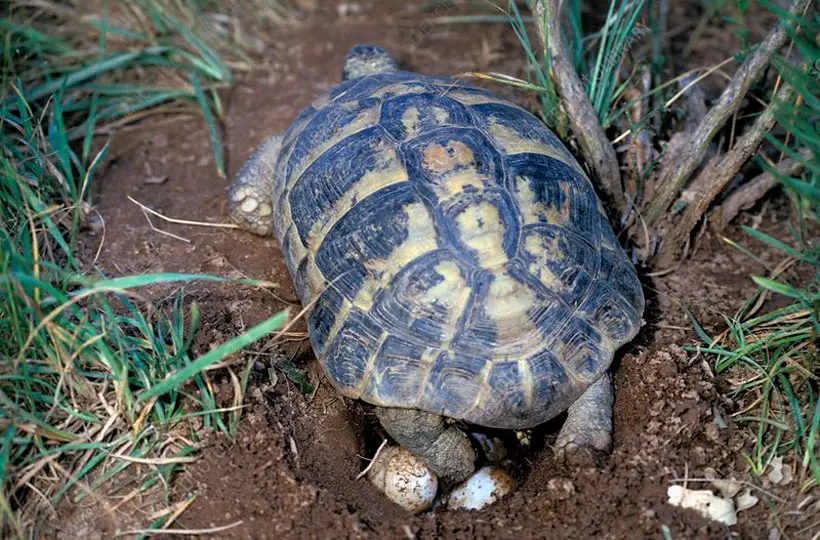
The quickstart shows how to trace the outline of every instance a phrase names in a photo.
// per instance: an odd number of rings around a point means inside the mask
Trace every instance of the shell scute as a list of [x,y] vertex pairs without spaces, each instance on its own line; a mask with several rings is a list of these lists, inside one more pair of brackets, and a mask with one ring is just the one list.
[[465,193],[442,211],[441,224],[442,234],[447,235],[452,245],[475,265],[487,269],[497,268],[517,256],[520,232],[520,224],[518,220],[509,218],[516,215],[514,202],[506,191],[494,188],[473,194]]
[[345,300],[343,296],[333,288],[329,288],[320,294],[308,318],[308,332],[311,344],[317,356],[323,357],[327,343],[336,322],[344,318],[347,312],[344,308],[345,304]]
[[[336,222],[321,245],[317,246],[316,258],[317,266],[328,281],[333,282],[335,287],[350,301],[354,300],[368,274],[378,273],[378,262],[387,259],[393,250],[407,239],[409,216],[403,211],[404,207],[416,202],[416,196],[409,184],[398,184],[381,190],[361,201]],[[374,263],[371,270],[366,266]]]
[[570,401],[578,392],[577,388],[554,352],[547,348],[537,352],[526,360],[527,365],[530,369],[532,389],[531,413],[528,418],[530,425],[536,425],[552,417],[566,409]]
[[508,418],[511,422],[524,421],[530,415],[531,389],[529,382],[528,364],[521,361],[497,361],[491,367],[487,382],[488,388],[486,393],[478,407],[482,414],[488,418]]
[[385,74],[378,74],[367,77],[349,80],[343,82],[328,93],[330,103],[337,103],[366,98],[382,98],[387,97],[397,92],[406,92],[408,87],[419,86],[428,89],[421,78],[416,74],[405,72],[396,72]]
[[502,160],[499,153],[486,137],[478,130],[474,128],[445,127],[426,132],[401,145],[406,161],[406,165],[411,181],[422,196],[433,206],[444,204],[450,199],[464,193],[473,193],[504,184],[498,181],[504,177]]
[[629,304],[605,281],[599,281],[594,284],[594,288],[586,296],[584,302],[580,307],[580,311],[591,324],[605,333],[609,341],[619,345],[627,342],[638,332],[640,319]]
[[509,177],[520,206],[524,223],[545,223],[561,225],[572,229],[595,246],[601,233],[600,204],[589,181],[583,174],[561,161],[544,155],[523,154],[508,158],[506,162]]
[[340,142],[316,158],[306,169],[290,191],[288,196],[293,218],[303,245],[309,245],[311,238],[317,236],[325,225],[334,223],[340,219],[359,202],[358,196],[362,198],[380,187],[406,181],[406,174],[398,159],[394,143],[380,126],[374,126]]
[[560,226],[540,223],[525,226],[522,235],[520,258],[524,267],[547,288],[560,296],[567,306],[576,307],[582,302],[587,290],[591,287],[599,265],[600,253],[582,237],[567,229]]
[[601,332],[582,317],[573,317],[557,332],[555,332],[549,347],[560,360],[566,371],[573,379],[577,385],[589,384],[597,380],[604,371],[608,368],[613,350],[611,344],[606,337],[602,336]]
[[460,103],[445,97],[439,97],[429,92],[404,94],[385,101],[382,107],[380,123],[395,139],[401,141],[438,128],[449,126],[472,126],[472,118],[468,110]]
[[455,418],[463,418],[473,407],[480,396],[480,392],[485,385],[484,370],[489,367],[490,358],[487,353],[481,354],[469,354],[461,351],[457,354],[447,351],[442,351],[429,367],[428,381],[424,389],[423,400],[425,407],[440,414]]
[[469,294],[468,269],[447,250],[439,250],[423,256],[409,264],[398,273],[376,299],[371,313],[384,327],[406,332],[431,346],[441,346],[461,315],[461,310]]
[[328,106],[316,112],[302,129],[294,133],[295,137],[292,148],[289,152],[284,172],[288,187],[294,183],[308,166],[315,160],[349,137],[366,129],[377,125],[380,114],[381,100],[374,98],[366,98],[359,101],[351,101],[333,106]]
[[365,393],[375,402],[384,405],[406,407],[415,404],[424,387],[428,372],[429,359],[425,357],[425,346],[413,341],[395,336],[389,336],[384,342],[380,350],[374,355],[372,370]]
[[508,103],[497,102],[476,105],[471,108],[477,123],[492,141],[508,155],[527,154],[540,154],[558,159],[578,171],[583,172],[577,162],[557,137],[550,131],[544,128],[543,123],[528,112],[517,106]]
[[354,397],[358,397],[359,389],[364,383],[364,379],[368,371],[370,360],[379,350],[382,331],[381,327],[373,323],[369,316],[354,307],[347,316],[334,341],[335,346],[329,348],[328,353],[325,358],[324,365],[329,377],[339,385],[345,394]]
[[609,365],[615,348],[632,337],[639,327],[644,300],[637,275],[618,242],[586,175],[567,149],[536,117],[484,90],[451,79],[392,72],[342,83],[300,114],[285,135],[274,188],[275,226],[303,304],[319,296],[308,318],[310,339],[330,381],[346,395],[384,406],[411,407],[493,427],[517,428],[536,425],[565,410]]

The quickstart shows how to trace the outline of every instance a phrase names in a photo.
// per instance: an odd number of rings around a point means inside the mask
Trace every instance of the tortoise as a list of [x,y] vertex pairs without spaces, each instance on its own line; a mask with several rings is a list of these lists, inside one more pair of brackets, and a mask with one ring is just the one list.
[[477,457],[463,425],[520,431],[568,412],[553,449],[559,458],[606,452],[611,446],[613,391],[610,368],[615,350],[633,339],[640,328],[645,298],[635,269],[617,240],[600,201],[583,169],[552,131],[532,113],[481,88],[457,80],[401,70],[392,55],[376,45],[361,44],[346,53],[341,82],[299,113],[284,134],[272,136],[244,163],[228,190],[227,213],[244,231],[276,237],[302,305],[311,307],[307,320],[310,343],[330,383],[344,396],[371,404],[386,432],[447,482],[461,482],[474,472]]

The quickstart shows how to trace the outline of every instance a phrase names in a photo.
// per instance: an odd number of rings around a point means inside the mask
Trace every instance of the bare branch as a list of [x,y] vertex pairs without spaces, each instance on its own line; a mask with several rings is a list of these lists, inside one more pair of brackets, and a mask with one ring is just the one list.
[[571,63],[561,38],[560,9],[561,0],[537,0],[534,9],[537,22],[536,26],[542,46],[546,46],[550,61],[550,65],[556,90],[568,115],[570,127],[578,142],[584,158],[592,169],[605,192],[622,216],[627,207],[622,185],[619,166],[616,153],[611,143],[607,138],[602,128],[582,82]]
[[[716,218],[715,223],[718,230],[725,229],[734,218],[742,211],[750,208],[778,184],[778,176],[791,176],[799,173],[804,168],[804,163],[799,160],[787,158],[780,163],[776,170],[776,175],[770,172],[766,172],[759,175],[740,187],[725,200],[722,205],[713,212]],[[809,149],[803,149],[800,154],[803,159],[807,160],[811,158],[811,153]]]
[[[740,106],[750,87],[759,80],[774,53],[785,44],[787,38],[786,25],[790,23],[778,23],[760,45],[745,61],[738,69],[726,89],[698,127],[684,145],[670,145],[661,155],[661,172],[656,185],[655,195],[644,214],[650,228],[655,227],[664,215],[686,181],[702,161],[713,138]],[[805,10],[811,0],[792,0],[789,9],[790,15],[796,15]]]
[[698,186],[704,192],[694,194],[693,200],[686,209],[674,228],[664,240],[655,260],[661,265],[669,264],[678,253],[701,218],[715,199],[735,177],[743,165],[755,154],[766,135],[774,127],[779,104],[789,102],[794,98],[794,88],[784,83],[777,95],[756,120],[747,133],[742,136],[731,150],[715,166],[705,168],[695,180],[692,186]]

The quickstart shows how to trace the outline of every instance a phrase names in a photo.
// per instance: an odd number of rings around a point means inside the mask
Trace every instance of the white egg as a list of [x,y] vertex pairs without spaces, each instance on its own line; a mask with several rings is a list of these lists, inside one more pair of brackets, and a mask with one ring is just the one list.
[[407,450],[398,446],[384,448],[379,454],[376,461],[368,472],[368,479],[393,502],[414,513],[419,513],[429,508],[434,502],[438,488],[438,479],[436,475],[424,462],[417,458]]
[[493,466],[485,466],[476,472],[461,484],[452,490],[448,498],[448,507],[456,510],[480,510],[498,501],[516,489],[516,484],[512,477],[502,468]]

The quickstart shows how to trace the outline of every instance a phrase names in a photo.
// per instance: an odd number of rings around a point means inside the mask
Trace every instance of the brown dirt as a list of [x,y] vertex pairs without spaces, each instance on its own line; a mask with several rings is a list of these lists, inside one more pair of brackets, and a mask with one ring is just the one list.
[[[666,504],[666,489],[675,478],[702,478],[707,466],[727,477],[749,478],[740,450],[749,446],[750,434],[734,424],[720,430],[714,420],[716,410],[727,420],[734,407],[720,392],[721,382],[680,348],[695,341],[679,302],[697,314],[708,328],[721,325],[723,313],[732,313],[752,290],[749,274],[762,271],[737,251],[728,251],[706,235],[693,259],[673,274],[646,279],[648,302],[645,328],[633,344],[621,352],[615,377],[616,391],[614,452],[596,468],[559,467],[549,451],[560,421],[534,431],[529,448],[519,448],[518,492],[483,513],[439,511],[411,517],[384,499],[367,481],[355,479],[382,438],[367,408],[338,397],[326,382],[305,341],[286,349],[319,389],[307,397],[280,373],[276,381],[270,380],[263,356],[256,366],[241,429],[235,441],[208,434],[201,459],[177,478],[173,491],[180,498],[197,492],[198,498],[173,526],[194,529],[243,522],[216,538],[631,538],[662,538],[666,526],[674,538],[764,538],[770,526],[764,502],[740,514],[740,523],[731,529]],[[274,294],[234,287],[196,285],[187,290],[200,301],[205,320],[196,345],[202,352],[286,307],[296,298],[275,241],[229,230],[173,225],[153,220],[156,226],[190,240],[189,244],[153,231],[128,195],[171,217],[223,222],[226,179],[218,178],[204,128],[200,121],[175,119],[172,124],[121,134],[96,193],[96,204],[106,223],[105,241],[98,264],[112,274],[165,271],[246,275],[280,284]],[[233,175],[259,142],[270,134],[283,131],[299,110],[338,81],[342,55],[354,43],[371,40],[387,46],[403,63],[423,72],[454,75],[473,68],[520,73],[520,51],[506,25],[440,26],[402,22],[405,2],[358,2],[361,13],[341,17],[335,2],[318,10],[307,21],[282,31],[257,72],[247,77],[227,96],[225,128],[229,175]],[[100,537],[108,537],[116,524],[97,523]],[[768,211],[762,226],[776,227],[777,217]],[[92,254],[100,237],[87,237],[87,250]],[[507,88],[498,91],[521,102],[523,97]],[[163,184],[145,183],[150,177],[168,177]]]

